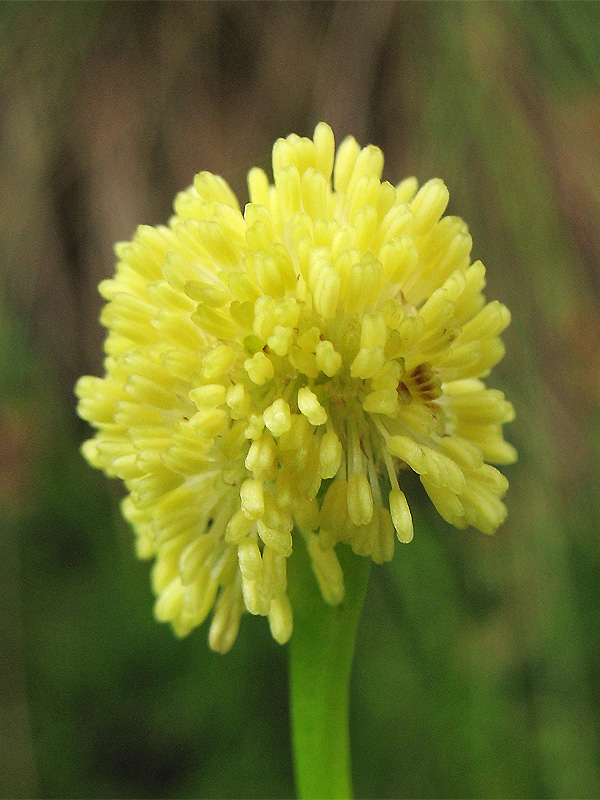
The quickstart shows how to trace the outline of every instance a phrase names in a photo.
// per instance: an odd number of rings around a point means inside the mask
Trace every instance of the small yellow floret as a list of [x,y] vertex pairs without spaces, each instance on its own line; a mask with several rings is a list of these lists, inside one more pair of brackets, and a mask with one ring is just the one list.
[[412,517],[405,495],[401,490],[397,489],[390,492],[389,503],[391,518],[399,541],[403,543],[408,543],[412,540],[414,535]]
[[250,519],[257,519],[262,517],[264,513],[264,498],[262,482],[252,479],[246,479],[240,487],[240,496],[242,512]]
[[272,361],[262,352],[256,352],[253,357],[244,361],[244,367],[251,381],[257,385],[261,386],[274,377],[274,367]]
[[263,416],[266,427],[270,430],[273,435],[278,437],[289,430],[291,426],[291,419],[290,408],[287,402],[281,398],[279,398],[263,412]]
[[320,403],[316,395],[307,387],[303,387],[298,392],[298,406],[300,411],[304,414],[311,424],[316,426],[324,424],[327,420],[327,413]]
[[332,478],[336,475],[340,467],[343,455],[343,447],[337,435],[333,432],[328,432],[323,435],[320,443],[319,458],[321,466],[321,476],[323,479]]
[[288,641],[292,634],[293,622],[292,608],[288,596],[283,594],[272,600],[268,616],[271,633],[274,639],[280,644],[284,644]]
[[316,362],[318,368],[328,377],[332,377],[338,373],[341,368],[343,361],[342,356],[334,348],[333,344],[329,341],[319,341],[316,346],[315,350]]
[[367,477],[361,473],[356,473],[349,476],[348,481],[348,513],[352,521],[356,525],[364,525],[371,521],[373,514],[373,500],[370,486]]

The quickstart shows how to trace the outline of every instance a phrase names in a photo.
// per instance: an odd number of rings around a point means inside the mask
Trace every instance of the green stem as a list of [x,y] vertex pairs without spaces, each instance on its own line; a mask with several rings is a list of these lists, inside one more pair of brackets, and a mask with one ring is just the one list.
[[[338,606],[330,606],[323,601],[310,562],[304,542],[297,544],[289,561],[289,589],[294,612],[294,628],[289,647],[292,737],[297,791],[300,798],[342,799],[347,800],[352,797],[352,788],[348,715],[350,678],[357,629],[369,575],[370,559],[357,556],[346,545],[338,546],[338,556],[344,572],[345,600]],[[303,538],[297,535],[295,542]]]

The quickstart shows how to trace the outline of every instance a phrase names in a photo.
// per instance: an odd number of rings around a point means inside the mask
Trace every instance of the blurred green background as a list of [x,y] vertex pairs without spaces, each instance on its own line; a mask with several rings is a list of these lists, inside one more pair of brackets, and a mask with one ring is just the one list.
[[118,514],[121,488],[87,467],[77,449],[89,430],[75,417],[72,387],[78,374],[100,374],[102,333],[96,284],[113,270],[112,242],[130,238],[137,224],[166,221],[175,193],[204,168],[223,175],[245,203],[245,172],[254,163],[268,168],[273,139],[292,131],[309,136],[318,120],[330,121],[339,142],[348,133],[384,148],[387,179],[444,177],[451,192],[450,210],[469,221],[475,253],[488,267],[488,298],[504,301],[513,311],[505,358],[488,383],[506,391],[518,411],[505,436],[519,448],[520,462],[509,469],[508,520],[495,537],[452,530],[435,515],[416,481],[407,491],[415,516],[416,538],[387,565],[373,570],[360,631],[352,690],[352,728],[356,793],[360,797],[598,797],[600,793],[600,411],[600,5],[594,2],[478,3],[68,3],[2,3],[0,11],[0,787],[1,797],[291,797],[293,792],[287,708],[286,650],[272,642],[265,621],[245,616],[235,649],[225,658],[208,652],[205,626],[182,642],[153,620],[147,564],[134,560],[132,535]]

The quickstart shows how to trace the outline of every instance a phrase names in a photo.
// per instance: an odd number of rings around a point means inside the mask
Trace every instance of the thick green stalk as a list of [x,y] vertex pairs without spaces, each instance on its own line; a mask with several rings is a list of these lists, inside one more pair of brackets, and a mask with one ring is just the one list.
[[[338,555],[344,572],[345,600],[338,606],[330,606],[323,601],[303,542],[298,542],[289,561],[289,589],[294,612],[294,628],[289,647],[292,737],[297,793],[304,800],[311,798],[352,798],[352,788],[348,713],[350,677],[357,629],[369,575],[370,559],[357,556],[345,545],[338,546]],[[296,543],[301,537],[295,536]]]

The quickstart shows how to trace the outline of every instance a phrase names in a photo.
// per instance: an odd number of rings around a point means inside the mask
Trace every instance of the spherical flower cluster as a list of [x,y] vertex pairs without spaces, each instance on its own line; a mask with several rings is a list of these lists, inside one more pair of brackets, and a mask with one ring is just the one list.
[[381,181],[383,154],[374,145],[361,149],[353,138],[345,139],[336,153],[332,131],[324,122],[316,126],[313,140],[292,135],[273,145],[273,185],[258,167],[248,173],[250,201],[242,211],[224,179],[203,171],[177,199],[167,227],[140,226],[131,242],[118,244],[116,275],[99,286],[106,303],[100,319],[107,329],[105,378],[85,376],[78,381],[79,414],[99,430],[82,448],[89,463],[124,481],[128,492],[122,511],[135,530],[139,557],[156,559],[152,573],[157,619],[170,622],[179,636],[201,624],[215,606],[208,638],[211,648],[225,653],[235,641],[242,611],[268,616],[273,637],[282,644],[291,636],[293,623],[286,582],[286,561],[300,537],[304,538],[324,600],[333,605],[343,600],[344,583],[335,548],[341,542],[378,563],[392,559],[395,538],[408,543],[413,537],[412,517],[401,485],[404,468],[415,471],[441,516],[457,527],[472,526],[491,534],[505,518],[506,478],[491,465],[513,462],[516,451],[503,440],[502,425],[515,414],[501,392],[488,389],[481,380],[504,355],[499,335],[510,321],[509,311],[498,302],[484,302],[484,265],[470,262],[471,239],[462,219],[444,215],[449,192],[438,178],[420,187],[412,177],[395,186]]

